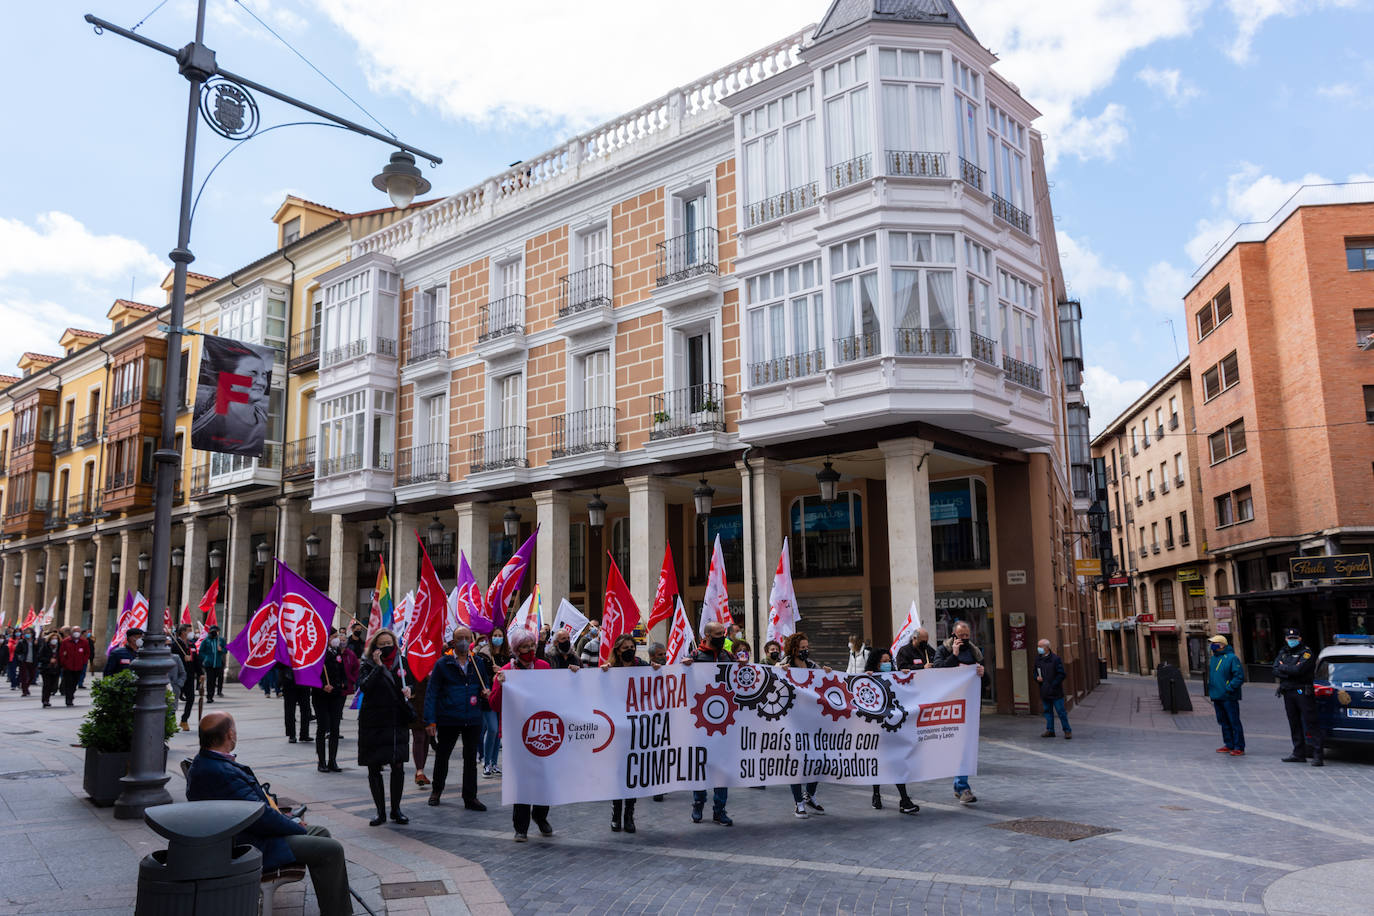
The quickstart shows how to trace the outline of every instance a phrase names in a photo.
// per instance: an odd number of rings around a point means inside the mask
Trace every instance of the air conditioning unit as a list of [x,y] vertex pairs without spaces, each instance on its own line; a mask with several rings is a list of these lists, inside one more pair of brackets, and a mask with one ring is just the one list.
[[1289,585],[1289,576],[1287,572],[1278,571],[1270,573],[1271,589],[1276,590],[1288,589]]

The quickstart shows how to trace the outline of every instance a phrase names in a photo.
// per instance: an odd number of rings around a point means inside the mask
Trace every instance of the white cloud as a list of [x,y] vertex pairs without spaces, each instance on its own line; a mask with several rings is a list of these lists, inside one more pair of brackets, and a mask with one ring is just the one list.
[[1137,379],[1121,379],[1107,368],[1096,365],[1088,365],[1083,371],[1083,385],[1086,399],[1091,409],[1090,433],[1095,436],[1148,389],[1151,382]]
[[1198,88],[1187,81],[1178,69],[1159,69],[1148,65],[1137,73],[1137,78],[1147,86],[1161,94],[1170,104],[1181,105],[1200,94]]
[[1126,274],[1102,262],[1100,256],[1090,248],[1088,242],[1077,240],[1061,230],[1056,233],[1061,263],[1069,292],[1075,296],[1099,298],[1103,294],[1110,294],[1120,301],[1132,297],[1132,282]]
[[[1266,220],[1304,184],[1329,184],[1332,180],[1315,173],[1309,173],[1296,180],[1287,181],[1264,173],[1261,167],[1252,163],[1242,162],[1237,170],[1228,176],[1224,197],[1213,202],[1219,213],[1198,220],[1193,236],[1185,245],[1186,253],[1195,264],[1200,263],[1241,223]],[[1362,176],[1356,175],[1348,180],[1361,180]]]
[[[1065,124],[1056,136],[1057,149],[1067,151],[1084,160],[1098,158],[1108,160],[1113,159],[1118,148],[1128,140],[1125,108],[1117,103],[1109,103],[1100,114],[1094,117],[1075,117]],[[1047,150],[1047,159],[1054,158]]]
[[138,241],[117,235],[100,235],[93,233],[73,216],[59,211],[38,214],[32,227],[20,220],[0,218],[0,280],[13,277],[46,275],[68,277],[78,274],[90,279],[107,281],[141,275],[146,283],[151,276],[161,279],[167,268],[164,262]]
[[236,2],[215,3],[208,6],[208,16],[212,25],[255,36],[268,41],[277,41],[246,12],[247,7],[279,34],[304,32],[308,27],[307,21],[297,13],[269,0],[253,0],[246,7]]
[[1166,261],[1159,261],[1149,267],[1142,285],[1144,298],[1149,308],[1159,313],[1172,315],[1178,312],[1183,296],[1191,286],[1191,278],[1187,272]]
[[1336,99],[1346,99],[1353,98],[1357,92],[1356,87],[1349,83],[1337,83],[1335,84],[1318,87],[1316,91],[1318,95],[1329,98]]
[[1226,51],[1229,57],[1238,64],[1250,63],[1252,59],[1252,44],[1261,27],[1269,19],[1281,16],[1290,17],[1313,11],[1325,7],[1350,7],[1355,5],[1356,0],[1226,0],[1226,6],[1235,18],[1237,27],[1236,35]]

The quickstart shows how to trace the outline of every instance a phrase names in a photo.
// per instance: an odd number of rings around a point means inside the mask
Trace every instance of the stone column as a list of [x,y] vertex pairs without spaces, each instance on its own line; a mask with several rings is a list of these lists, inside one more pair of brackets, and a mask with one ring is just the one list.
[[111,581],[110,562],[115,539],[109,536],[96,534],[92,538],[94,546],[92,594],[92,621],[91,628],[95,646],[97,670],[103,666],[106,648],[112,635],[113,626],[117,622],[118,606],[111,612],[109,595]]
[[536,507],[537,522],[541,530],[541,538],[536,544],[536,582],[540,585],[546,624],[551,623],[560,601],[569,595],[569,535],[571,496],[566,492],[547,490],[534,492],[533,497]]
[[466,557],[475,577],[480,585],[485,586],[489,556],[489,538],[490,508],[489,504],[472,502],[455,505],[455,509],[458,515],[458,528],[457,545]]
[[139,547],[139,540],[136,532],[126,529],[119,532],[119,553],[120,559],[119,582],[117,590],[116,622],[119,611],[122,607],[124,594],[138,591],[138,577],[137,558]]
[[65,561],[68,567],[64,612],[58,616],[57,626],[69,626],[80,623],[82,619],[82,604],[84,589],[83,565],[87,556],[84,540],[72,539],[67,546]]
[[409,513],[398,513],[395,517],[396,523],[392,557],[387,559],[390,566],[389,574],[393,595],[397,602],[405,593],[417,589],[419,548],[417,540],[417,534],[422,516]]
[[[646,622],[656,591],[666,543],[666,520],[665,497],[667,482],[661,477],[643,476],[625,479],[630,499],[630,575],[628,584]],[[666,641],[670,621],[656,626],[649,636],[650,641]]]
[[14,573],[20,569],[22,562],[19,552],[15,551],[7,551],[0,559],[0,619],[8,624],[12,624],[16,616],[17,592],[12,583]]
[[230,528],[227,553],[224,563],[225,574],[220,588],[225,597],[223,618],[219,621],[222,636],[230,641],[254,609],[248,607],[249,580],[254,559],[252,537],[252,511],[238,506],[233,506],[228,509],[230,520]]
[[21,578],[16,623],[21,625],[29,610],[37,603],[36,570],[42,562],[42,552],[38,549],[25,549],[22,554]]
[[61,604],[60,591],[66,587],[60,576],[60,566],[66,559],[67,550],[59,545],[48,545],[43,548],[43,558],[45,577],[41,599],[42,607],[36,609],[40,617],[49,605],[54,606],[54,618],[53,629],[61,625],[61,619],[57,612],[57,605]]
[[748,638],[758,657],[762,657],[763,635],[766,631],[769,608],[769,597],[782,545],[784,529],[781,504],[781,463],[774,459],[760,458],[751,462],[753,481],[742,460],[735,464],[741,475],[745,550],[745,591],[746,619],[744,624]]
[[[184,532],[181,606],[197,605],[203,596],[209,584],[208,555],[207,549],[209,520],[187,515],[184,520]],[[200,620],[201,618],[193,613],[193,619]]]
[[297,498],[287,497],[277,500],[280,514],[277,528],[278,534],[276,549],[276,556],[287,566],[293,570],[303,574],[304,570],[302,562],[304,550],[302,527],[302,518],[304,509],[303,500]]
[[367,609],[357,607],[357,571],[359,543],[358,524],[347,522],[342,515],[330,515],[329,558],[329,596],[340,605],[341,616],[355,615],[366,621]]
[[916,438],[905,438],[878,443],[885,459],[885,477],[887,498],[889,570],[892,601],[892,633],[897,633],[905,621],[910,604],[915,601],[923,624],[931,628],[935,620],[932,542],[930,525],[929,468],[927,460],[934,444],[929,441]]

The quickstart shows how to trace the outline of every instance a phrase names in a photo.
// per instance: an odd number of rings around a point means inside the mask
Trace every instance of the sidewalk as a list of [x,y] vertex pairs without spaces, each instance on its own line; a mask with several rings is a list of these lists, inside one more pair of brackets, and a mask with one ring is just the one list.
[[[78,691],[75,707],[41,708],[37,694],[27,700],[0,687],[0,711],[8,739],[0,748],[0,799],[4,817],[0,830],[0,914],[91,914],[128,916],[136,900],[137,862],[149,852],[167,845],[141,821],[115,821],[111,809],[94,808],[81,789],[84,752],[74,745],[77,727],[89,706],[89,691]],[[355,712],[346,712],[339,758],[342,774],[317,773],[313,744],[290,744],[285,740],[281,701],[226,684],[226,699],[206,708],[234,714],[240,738],[237,753],[281,798],[309,804],[307,821],[327,827],[347,850],[350,884],[377,914],[502,914],[510,912],[482,868],[461,857],[426,844],[396,826],[369,828],[369,814],[346,811],[369,798],[364,770],[356,767]],[[198,752],[195,726],[170,741],[168,788],[177,802],[186,800],[178,762]],[[276,900],[282,916],[313,916],[319,910],[308,880],[283,888]],[[409,780],[405,799],[412,812],[424,805],[426,795]],[[498,804],[499,781],[483,780],[488,804]],[[414,882],[438,882],[437,887],[401,888]],[[397,896],[418,889],[424,896]]]
[[[1200,679],[1187,678],[1188,695],[1193,705],[1192,712],[1171,713],[1161,708],[1157,682],[1155,677],[1113,673],[1090,693],[1077,702],[1070,714],[1072,724],[1099,727],[1194,732],[1219,732],[1213,705],[1203,693]],[[1282,701],[1274,696],[1274,684],[1245,684],[1240,709],[1247,738],[1290,738]]]

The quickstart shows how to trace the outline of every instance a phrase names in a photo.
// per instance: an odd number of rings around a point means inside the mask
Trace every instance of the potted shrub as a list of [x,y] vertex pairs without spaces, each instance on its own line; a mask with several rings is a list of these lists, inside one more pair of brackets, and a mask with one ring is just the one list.
[[654,412],[653,419],[655,424],[667,424],[671,419],[669,412],[662,410]]
[[[79,744],[85,749],[83,788],[96,806],[105,807],[112,805],[121,792],[120,780],[127,772],[133,736],[133,724],[137,682],[137,675],[127,670],[95,682],[91,691],[91,707],[78,731]],[[164,738],[168,739],[179,731],[174,706],[174,698],[170,688],[167,692],[167,706]]]

